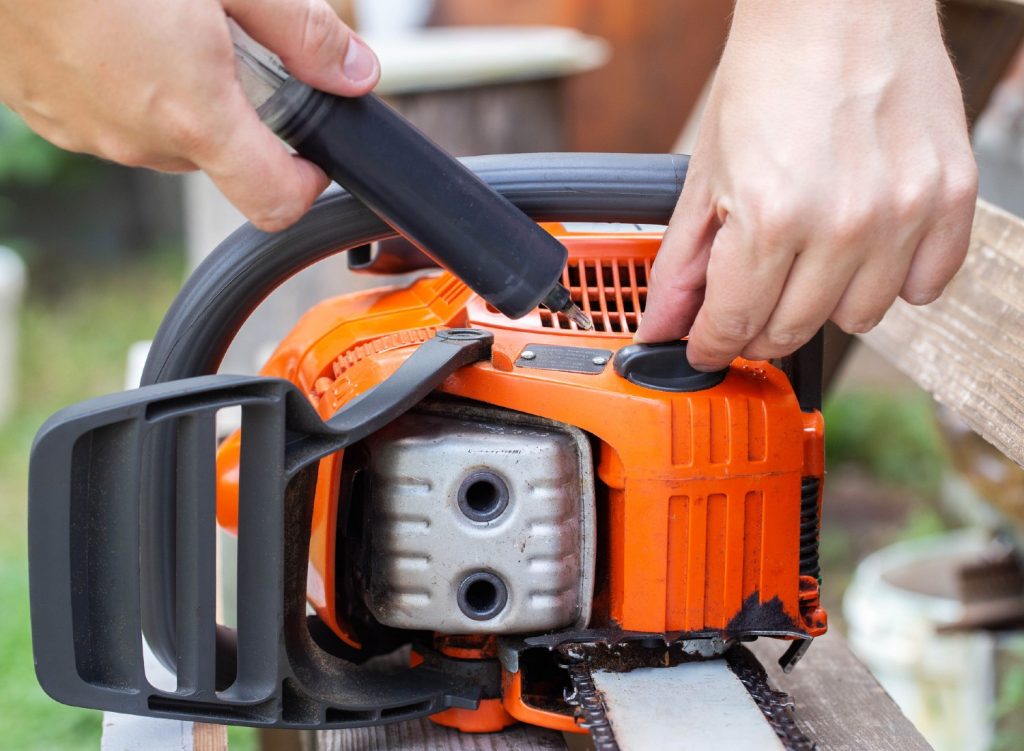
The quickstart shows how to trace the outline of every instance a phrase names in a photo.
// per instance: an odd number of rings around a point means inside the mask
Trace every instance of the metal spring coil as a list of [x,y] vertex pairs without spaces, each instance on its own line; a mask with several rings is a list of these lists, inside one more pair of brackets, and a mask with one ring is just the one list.
[[819,502],[819,480],[814,477],[803,477],[801,484],[800,540],[799,557],[799,573],[804,576],[810,576],[815,578],[820,582],[819,544],[820,523]]

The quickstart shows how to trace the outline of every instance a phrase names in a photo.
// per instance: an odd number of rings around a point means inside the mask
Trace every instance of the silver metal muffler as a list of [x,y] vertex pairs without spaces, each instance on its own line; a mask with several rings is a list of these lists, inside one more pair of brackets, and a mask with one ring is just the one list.
[[370,479],[370,511],[367,517],[366,603],[379,622],[392,627],[458,634],[482,633],[497,634],[533,633],[572,626],[585,628],[590,616],[594,577],[595,540],[593,463],[588,438],[575,427],[495,408],[436,403],[426,412],[409,413],[367,439]]

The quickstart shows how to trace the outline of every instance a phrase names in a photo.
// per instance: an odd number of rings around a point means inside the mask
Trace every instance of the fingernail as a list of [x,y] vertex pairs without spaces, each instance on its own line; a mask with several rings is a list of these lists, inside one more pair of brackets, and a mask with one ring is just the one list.
[[712,372],[720,370],[728,366],[728,363],[721,364],[712,362],[710,363],[706,361],[699,361],[695,362],[690,359],[689,363],[693,369],[703,372]]
[[351,82],[356,83],[362,82],[374,76],[378,66],[377,58],[367,45],[357,36],[353,34],[350,39],[342,65],[343,73]]
[[694,370],[702,372],[713,372],[721,369],[721,367],[711,366],[701,363],[698,364],[690,363],[691,366]]

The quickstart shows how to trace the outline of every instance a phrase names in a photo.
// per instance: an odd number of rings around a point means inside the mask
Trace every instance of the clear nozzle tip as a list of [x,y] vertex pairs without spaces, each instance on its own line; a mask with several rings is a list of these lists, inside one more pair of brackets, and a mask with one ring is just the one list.
[[581,330],[589,330],[593,329],[593,324],[591,319],[574,303],[570,301],[560,312],[564,314],[567,318],[578,326]]
[[552,312],[564,315],[581,330],[590,330],[594,328],[592,321],[572,300],[569,290],[560,283],[555,283],[541,303]]

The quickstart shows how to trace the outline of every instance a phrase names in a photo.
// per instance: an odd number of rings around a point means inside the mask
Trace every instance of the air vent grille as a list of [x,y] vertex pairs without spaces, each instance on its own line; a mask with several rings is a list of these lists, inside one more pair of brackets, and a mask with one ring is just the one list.
[[[646,301],[651,267],[651,259],[576,259],[570,260],[563,274],[562,282],[570,291],[572,299],[593,320],[595,333],[607,333],[628,334],[636,331]],[[542,326],[546,328],[577,331],[578,327],[561,314],[555,314],[542,309],[540,313]]]

